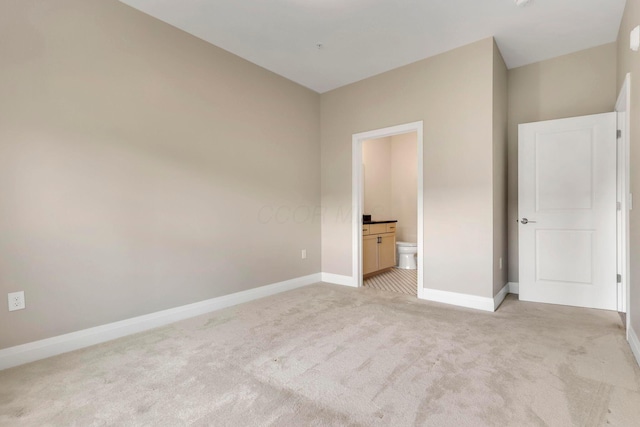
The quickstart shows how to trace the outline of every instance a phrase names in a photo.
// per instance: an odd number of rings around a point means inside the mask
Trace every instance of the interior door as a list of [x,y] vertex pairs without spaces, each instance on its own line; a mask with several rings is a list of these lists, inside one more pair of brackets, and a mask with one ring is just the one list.
[[520,300],[615,310],[617,294],[616,241],[616,117],[615,112],[588,116],[519,125],[519,174],[518,181]]

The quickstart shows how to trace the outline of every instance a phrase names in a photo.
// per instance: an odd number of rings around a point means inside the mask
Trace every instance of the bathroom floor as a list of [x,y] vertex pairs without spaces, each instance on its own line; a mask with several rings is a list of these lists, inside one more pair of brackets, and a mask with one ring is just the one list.
[[393,268],[390,271],[373,276],[364,280],[363,285],[375,289],[417,296],[417,270],[412,270]]

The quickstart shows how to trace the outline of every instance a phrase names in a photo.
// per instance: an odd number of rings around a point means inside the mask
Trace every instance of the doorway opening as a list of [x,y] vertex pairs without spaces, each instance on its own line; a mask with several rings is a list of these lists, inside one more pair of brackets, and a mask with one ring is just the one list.
[[[387,270],[378,276],[378,283],[384,273],[396,273],[389,280],[405,281],[410,280],[412,273],[416,278],[417,286],[414,285],[413,294],[421,298],[423,291],[423,231],[424,227],[423,208],[423,121],[410,123],[361,133],[353,135],[352,176],[352,216],[353,278],[358,287],[363,286],[366,272]],[[392,217],[399,214],[400,209],[394,213],[375,201],[366,206],[376,212],[365,212],[365,172],[372,172],[363,164],[364,158],[363,152],[365,141],[378,140],[385,138],[400,140],[405,136],[410,137],[412,133],[415,143],[415,181],[411,186],[415,194],[416,205],[415,210],[415,222],[413,226],[407,221],[400,221]],[[397,248],[396,241],[405,242],[397,238],[396,233],[417,246],[416,270],[391,268],[390,264],[397,265]],[[371,215],[371,220],[366,225],[362,214]],[[382,260],[381,264],[371,265],[372,253],[376,261]],[[407,256],[402,258],[409,263]],[[365,254],[367,262],[363,264]],[[379,265],[385,268],[379,269]]]

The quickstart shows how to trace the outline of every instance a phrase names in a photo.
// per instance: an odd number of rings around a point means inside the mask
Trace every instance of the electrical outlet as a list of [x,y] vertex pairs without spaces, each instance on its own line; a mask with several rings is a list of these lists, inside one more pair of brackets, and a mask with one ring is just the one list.
[[301,252],[301,259],[307,259],[307,253],[306,249],[302,249]]
[[25,309],[25,300],[24,291],[20,291],[18,292],[8,293],[8,307],[9,311],[13,311],[18,310]]

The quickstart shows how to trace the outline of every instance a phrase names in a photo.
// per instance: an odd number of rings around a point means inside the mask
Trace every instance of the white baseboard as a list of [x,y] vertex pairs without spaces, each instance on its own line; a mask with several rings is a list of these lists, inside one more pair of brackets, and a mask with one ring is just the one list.
[[508,293],[517,294],[519,294],[519,283],[517,282],[510,282],[506,285],[508,285]]
[[494,312],[500,306],[509,292],[509,285],[508,283],[503,286],[503,288],[493,297],[494,303]]
[[636,333],[633,328],[630,327],[628,330],[628,341],[637,363],[640,365],[640,341]]
[[225,308],[315,283],[320,282],[321,273],[314,274],[239,292],[157,312],[70,333],[0,350],[0,370],[20,365],[75,350],[151,329],[182,320]]
[[421,297],[423,299],[431,301],[444,303],[458,306],[492,312],[495,311],[495,306],[494,298],[451,292],[439,290],[424,288]]
[[353,277],[323,272],[321,275],[321,281],[323,282],[340,285],[354,287],[358,287],[358,283]]

